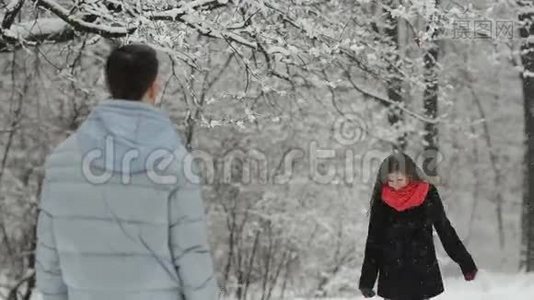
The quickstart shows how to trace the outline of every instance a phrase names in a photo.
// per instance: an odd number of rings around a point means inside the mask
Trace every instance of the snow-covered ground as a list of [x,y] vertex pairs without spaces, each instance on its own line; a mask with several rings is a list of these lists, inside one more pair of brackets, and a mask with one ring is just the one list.
[[[431,300],[534,300],[534,274],[510,274],[496,273],[480,270],[475,281],[467,282],[463,278],[444,278],[445,292]],[[323,298],[320,300],[361,300],[366,298],[356,294],[354,297],[334,298]],[[377,296],[369,299],[383,299]],[[306,298],[296,298],[299,300],[303,300]]]
[[[534,300],[534,274],[516,274],[516,275],[497,273],[492,273],[482,270],[477,275],[476,281],[467,282],[462,278],[444,278],[445,292],[436,297],[432,300]],[[366,298],[360,297],[355,298],[359,300]],[[380,297],[375,297],[374,300]]]
[[482,270],[477,275],[476,281],[467,282],[461,278],[445,278],[445,293],[433,299],[440,300],[529,300],[534,300],[534,274],[518,274],[514,275],[497,273],[492,273]]
[[[463,278],[445,278],[445,292],[441,295],[431,300],[534,300],[534,274],[510,274],[496,273],[480,270],[475,281],[469,282],[464,281]],[[359,300],[366,299],[358,295],[351,296],[353,297],[333,298],[321,298],[321,300]],[[36,295],[31,300],[41,300],[40,296]],[[295,298],[295,300],[312,300],[309,298]],[[382,299],[376,296],[372,299]]]

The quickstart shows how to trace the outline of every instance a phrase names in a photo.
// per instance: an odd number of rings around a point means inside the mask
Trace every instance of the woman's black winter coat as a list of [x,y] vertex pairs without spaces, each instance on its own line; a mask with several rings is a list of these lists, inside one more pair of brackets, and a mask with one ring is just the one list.
[[434,226],[447,253],[460,267],[464,275],[476,269],[476,265],[455,231],[445,213],[444,208],[437,190],[435,186],[431,184],[424,202],[420,205],[401,212],[397,211],[381,200],[379,193],[374,192],[371,210],[364,260],[359,284],[359,288],[373,288],[378,274],[378,295],[385,298],[428,298],[436,296],[444,291],[442,278],[435,251],[433,240],[433,228]]

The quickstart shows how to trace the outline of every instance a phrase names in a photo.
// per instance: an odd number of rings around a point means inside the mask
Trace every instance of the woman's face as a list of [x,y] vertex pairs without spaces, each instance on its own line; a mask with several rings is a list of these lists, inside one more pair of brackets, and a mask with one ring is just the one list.
[[390,187],[396,190],[400,189],[407,185],[409,180],[407,176],[399,172],[394,172],[387,175],[387,182]]

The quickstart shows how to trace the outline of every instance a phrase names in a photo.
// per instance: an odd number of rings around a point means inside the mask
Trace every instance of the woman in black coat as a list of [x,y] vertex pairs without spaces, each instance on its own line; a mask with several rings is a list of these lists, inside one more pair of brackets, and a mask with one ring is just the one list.
[[375,296],[373,288],[378,275],[378,295],[386,299],[403,300],[415,300],[428,299],[442,293],[444,289],[441,273],[436,257],[432,234],[435,227],[446,252],[459,266],[466,280],[473,280],[477,272],[477,267],[455,231],[446,215],[436,187],[423,179],[422,173],[410,157],[402,153],[395,153],[384,160],[381,164],[371,199],[371,211],[363,265],[359,284],[359,288],[366,299]]

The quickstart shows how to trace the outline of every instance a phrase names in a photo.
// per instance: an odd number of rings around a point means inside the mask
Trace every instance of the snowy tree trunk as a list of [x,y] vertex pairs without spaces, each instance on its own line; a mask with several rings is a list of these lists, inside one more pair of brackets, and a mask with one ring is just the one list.
[[[387,90],[388,98],[395,103],[402,105],[403,101],[402,92],[402,75],[397,68],[400,68],[396,63],[400,58],[399,53],[399,25],[398,18],[393,16],[388,10],[386,16],[384,33],[396,51],[392,53],[391,61],[388,68],[389,78],[387,82]],[[399,150],[404,151],[406,147],[406,134],[402,126],[404,122],[404,117],[401,109],[396,106],[389,105],[388,120],[389,122],[398,133],[397,140],[394,147]],[[388,0],[383,3],[393,9],[396,5],[396,1]]]
[[520,1],[519,2],[523,9],[519,16],[519,20],[524,23],[520,29],[520,34],[523,41],[521,48],[521,60],[524,68],[521,76],[523,84],[526,145],[525,160],[525,172],[523,208],[523,239],[525,250],[524,254],[527,272],[534,271],[534,4]]
[[[438,57],[439,49],[437,45],[433,45],[425,54],[425,68],[427,73],[425,77],[425,87],[423,104],[424,106],[425,116],[432,119],[436,118],[438,110],[438,81],[436,69],[436,65]],[[423,162],[423,170],[427,176],[435,177],[438,175],[437,164],[438,140],[438,129],[436,124],[426,122],[424,128],[424,139],[425,159]]]
[[[438,45],[433,42],[424,55],[425,69],[425,88],[423,97],[423,103],[425,115],[427,118],[434,119],[437,117],[438,107],[438,77],[436,64],[438,59],[439,49]],[[422,166],[424,171],[427,176],[434,177],[438,176],[437,164],[438,142],[438,129],[436,124],[427,122],[424,126],[424,140],[425,158]]]

